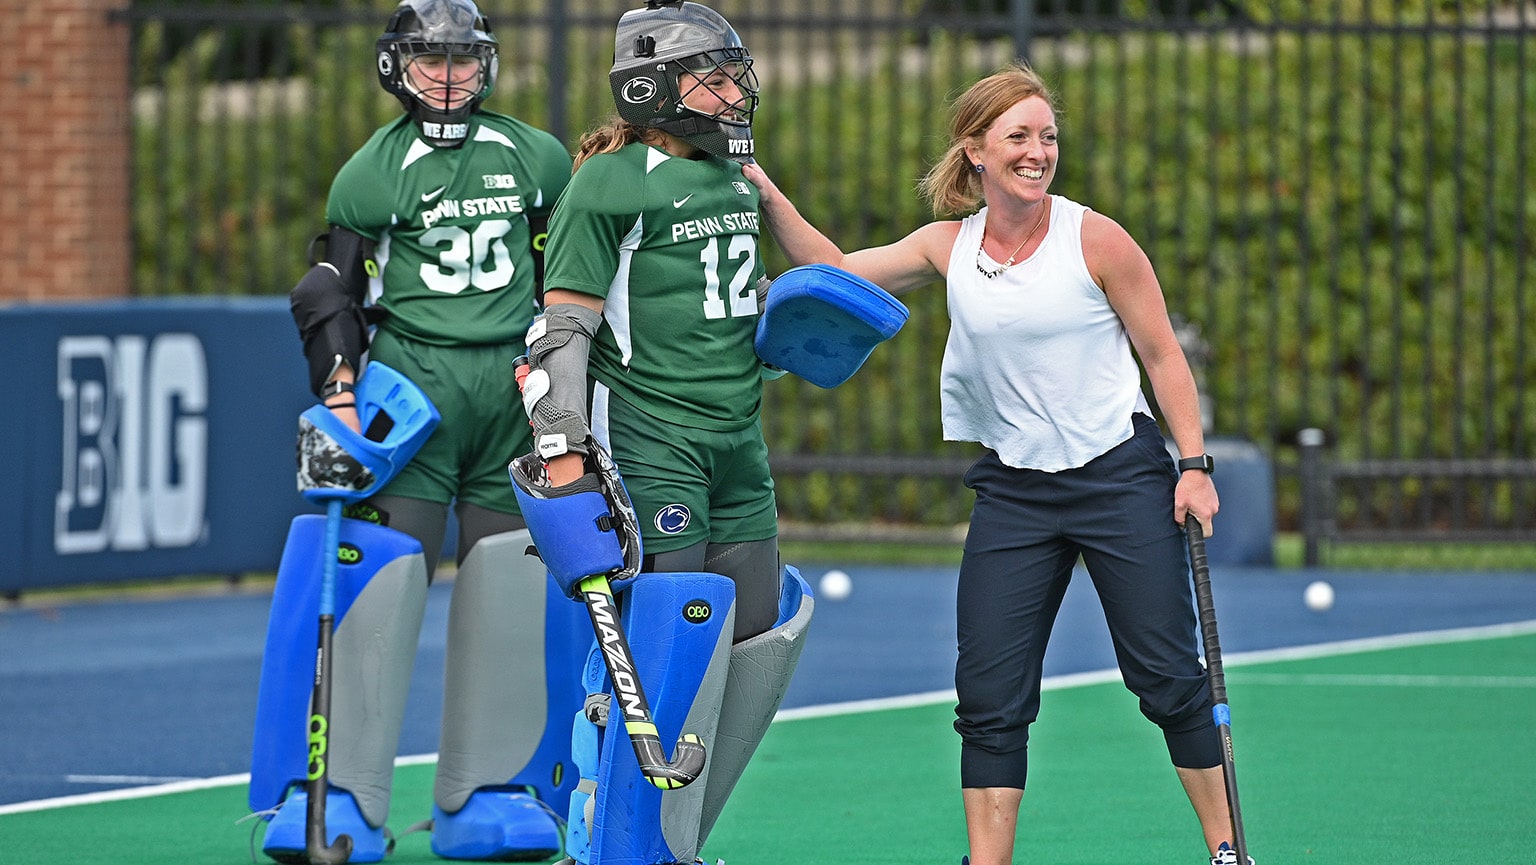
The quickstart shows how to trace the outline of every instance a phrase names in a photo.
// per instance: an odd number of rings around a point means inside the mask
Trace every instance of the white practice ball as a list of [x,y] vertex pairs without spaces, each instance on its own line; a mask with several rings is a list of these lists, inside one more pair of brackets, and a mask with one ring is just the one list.
[[1304,603],[1310,609],[1316,611],[1322,611],[1330,609],[1333,605],[1335,598],[1335,593],[1333,588],[1328,582],[1319,580],[1309,584],[1304,591]]
[[820,579],[818,588],[820,597],[830,600],[841,600],[847,598],[852,592],[852,581],[849,575],[841,570],[834,569],[826,572]]

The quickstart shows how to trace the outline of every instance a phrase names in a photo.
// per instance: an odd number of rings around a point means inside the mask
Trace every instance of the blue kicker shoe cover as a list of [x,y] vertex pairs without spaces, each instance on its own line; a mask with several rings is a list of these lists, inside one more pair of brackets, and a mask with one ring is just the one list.
[[841,385],[859,369],[878,344],[894,336],[908,320],[909,310],[882,288],[862,278],[832,266],[815,264],[788,269],[771,283],[763,314],[759,320],[753,346],[759,358],[770,366],[786,370],[824,389]]
[[452,814],[447,814],[434,804],[431,851],[442,858],[501,861],[544,861],[561,850],[560,830],[551,812],[532,796],[520,791],[479,790],[472,794],[462,809]]
[[[340,834],[351,836],[353,847],[348,863],[366,863],[381,862],[387,851],[387,842],[383,828],[374,828],[367,825],[351,793],[331,787],[327,792],[326,841],[331,845]],[[269,824],[263,843],[263,852],[279,862],[307,862],[306,839],[307,793],[301,788],[287,798]]]

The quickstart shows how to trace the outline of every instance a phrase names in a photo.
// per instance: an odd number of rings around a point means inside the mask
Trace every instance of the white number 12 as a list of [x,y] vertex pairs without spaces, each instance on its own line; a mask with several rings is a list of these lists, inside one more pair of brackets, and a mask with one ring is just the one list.
[[[704,312],[708,320],[757,315],[756,291],[751,279],[754,268],[757,245],[755,236],[744,234],[734,234],[727,237],[716,237],[704,245],[700,258],[704,265],[706,282],[705,289]],[[728,243],[725,253],[726,261],[741,261],[732,275],[727,290],[730,301],[729,311],[722,296],[720,272],[722,240]]]

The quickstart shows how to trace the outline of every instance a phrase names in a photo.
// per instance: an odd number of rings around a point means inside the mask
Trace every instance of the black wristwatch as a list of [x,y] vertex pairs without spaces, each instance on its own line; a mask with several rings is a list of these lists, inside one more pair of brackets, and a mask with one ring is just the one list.
[[322,400],[345,393],[353,392],[356,389],[353,383],[340,380],[333,380],[328,382],[322,387],[320,395]]
[[1209,474],[1214,473],[1214,460],[1208,453],[1192,457],[1182,458],[1177,461],[1177,467],[1180,473],[1191,470],[1199,470]]

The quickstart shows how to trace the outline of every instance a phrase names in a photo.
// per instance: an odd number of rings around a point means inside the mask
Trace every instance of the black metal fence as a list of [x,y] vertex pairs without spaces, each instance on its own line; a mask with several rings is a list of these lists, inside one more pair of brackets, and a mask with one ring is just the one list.
[[[1209,403],[1211,433],[1257,442],[1273,459],[1281,528],[1308,529],[1310,538],[1536,539],[1532,240],[1536,238],[1536,3],[1371,0],[1249,3],[1232,0],[793,0],[772,4],[719,0],[757,59],[765,90],[759,125],[760,159],[808,216],[848,249],[892,240],[928,220],[913,185],[942,147],[948,100],[975,79],[1022,55],[1048,78],[1062,103],[1062,161],[1054,189],[1117,219],[1139,239],[1158,268],[1171,311],[1186,323]],[[127,12],[134,34],[136,292],[142,295],[284,293],[299,278],[333,173],[370,132],[399,111],[374,80],[372,46],[392,3],[137,3]],[[971,501],[956,479],[975,448],[940,440],[936,377],[947,325],[941,288],[908,294],[913,320],[847,386],[828,392],[789,378],[771,386],[765,413],[788,531],[803,536],[954,538]],[[612,111],[606,76],[614,21],[635,2],[483,0],[502,44],[500,85],[489,106],[546,127],[568,142]],[[1299,434],[1322,430],[1326,458],[1298,447]]]

